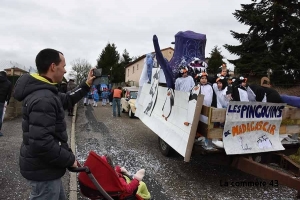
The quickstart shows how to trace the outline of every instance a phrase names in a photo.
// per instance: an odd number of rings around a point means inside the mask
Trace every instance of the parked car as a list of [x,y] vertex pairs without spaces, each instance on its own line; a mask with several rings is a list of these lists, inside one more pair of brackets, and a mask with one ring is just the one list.
[[138,87],[124,87],[123,89],[124,93],[124,97],[121,98],[121,108],[123,113],[128,112],[129,117],[133,118],[135,114],[136,109],[135,105],[138,92]]

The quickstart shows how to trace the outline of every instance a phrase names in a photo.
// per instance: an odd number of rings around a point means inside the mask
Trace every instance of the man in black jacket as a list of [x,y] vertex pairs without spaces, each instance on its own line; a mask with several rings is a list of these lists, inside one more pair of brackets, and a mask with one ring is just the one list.
[[1,131],[2,126],[5,112],[5,108],[9,103],[10,98],[11,96],[12,86],[11,82],[7,79],[7,76],[5,71],[1,71],[0,74],[0,136],[3,136],[3,134]]
[[23,177],[27,179],[31,186],[31,190],[30,199],[39,199],[64,200],[66,197],[62,184],[61,178],[65,173],[67,167],[77,167],[77,163],[74,155],[68,145],[68,136],[66,130],[65,113],[63,111],[78,102],[89,90],[93,80],[92,70],[88,73],[87,81],[82,83],[78,88],[71,92],[66,94],[58,92],[56,84],[62,81],[63,76],[66,72],[65,67],[65,59],[62,53],[53,49],[44,49],[38,53],[35,60],[38,72],[38,74],[26,74],[20,77],[16,84],[14,92],[14,98],[22,102],[23,116],[22,128],[23,132],[23,141],[21,147],[19,159],[20,171]]

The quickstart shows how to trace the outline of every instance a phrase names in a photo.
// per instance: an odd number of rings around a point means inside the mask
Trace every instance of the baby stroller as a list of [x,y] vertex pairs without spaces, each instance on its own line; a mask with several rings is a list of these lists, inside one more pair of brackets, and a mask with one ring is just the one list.
[[103,199],[111,200],[115,199],[122,200],[144,200],[140,196],[134,193],[129,195],[125,192],[125,188],[121,183],[114,169],[97,154],[95,152],[91,151],[83,167],[79,166],[78,168],[71,168],[70,171],[75,172],[80,172],[78,177],[80,189],[82,194],[87,197],[91,199],[98,199],[105,200]]

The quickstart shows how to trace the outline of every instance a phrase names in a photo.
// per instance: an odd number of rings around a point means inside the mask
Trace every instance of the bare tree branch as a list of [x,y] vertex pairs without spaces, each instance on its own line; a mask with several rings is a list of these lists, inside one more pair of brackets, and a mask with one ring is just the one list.
[[88,75],[89,70],[92,68],[91,64],[86,61],[88,60],[78,58],[78,59],[73,60],[71,63],[72,67],[72,71],[71,71],[69,76],[71,76],[75,77],[77,85],[78,84],[79,84],[85,80]]

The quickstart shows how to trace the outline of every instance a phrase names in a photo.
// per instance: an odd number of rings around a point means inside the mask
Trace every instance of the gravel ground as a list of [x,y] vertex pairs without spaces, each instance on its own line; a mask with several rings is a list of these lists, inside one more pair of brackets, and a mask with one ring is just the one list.
[[[109,106],[95,108],[88,106],[87,107],[79,106],[76,124],[76,133],[77,157],[79,161],[84,162],[89,152],[94,151],[101,155],[108,153],[112,156],[114,163],[126,167],[128,171],[133,174],[141,168],[145,168],[146,174],[144,179],[153,198],[157,200],[179,199],[177,200],[188,199],[295,199],[297,191],[280,185],[277,187],[268,185],[263,187],[224,186],[227,182],[237,184],[244,181],[250,182],[261,181],[265,181],[232,168],[225,166],[215,165],[207,161],[209,157],[198,155],[194,155],[189,163],[185,163],[182,156],[175,154],[171,157],[165,157],[159,152],[157,136],[150,130],[137,118],[131,120],[126,113],[116,118],[112,117],[112,108]],[[86,199],[79,194],[79,199]],[[267,185],[270,182],[266,180]]]

